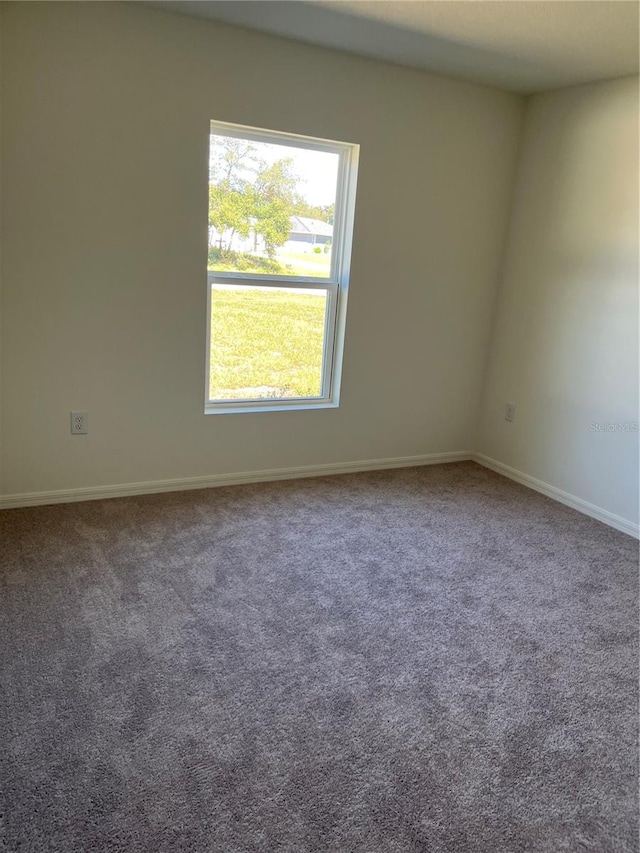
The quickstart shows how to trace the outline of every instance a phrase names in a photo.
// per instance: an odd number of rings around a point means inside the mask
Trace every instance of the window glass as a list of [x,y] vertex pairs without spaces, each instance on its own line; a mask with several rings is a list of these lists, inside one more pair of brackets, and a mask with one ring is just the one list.
[[322,392],[323,350],[328,299],[326,290],[307,290],[295,288],[260,287],[230,284],[216,284],[212,286],[211,309],[210,400],[301,398],[321,397]]
[[213,271],[328,278],[330,274],[339,155],[335,153],[252,140],[212,133],[210,140],[209,229],[209,269]]

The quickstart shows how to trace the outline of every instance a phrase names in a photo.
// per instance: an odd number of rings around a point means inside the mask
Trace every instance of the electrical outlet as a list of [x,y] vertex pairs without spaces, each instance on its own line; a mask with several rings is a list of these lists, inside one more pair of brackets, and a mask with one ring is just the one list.
[[88,412],[70,411],[71,425],[71,434],[77,435],[78,434],[88,434]]
[[516,404],[512,402],[507,402],[505,411],[504,418],[507,422],[514,422],[516,415]]

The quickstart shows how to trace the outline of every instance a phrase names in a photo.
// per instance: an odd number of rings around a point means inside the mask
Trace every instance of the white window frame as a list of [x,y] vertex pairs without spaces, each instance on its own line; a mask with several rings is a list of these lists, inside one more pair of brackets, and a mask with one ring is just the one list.
[[[330,277],[314,277],[282,276],[253,273],[207,271],[207,325],[205,414],[333,408],[339,406],[348,289],[349,284],[359,145],[276,131],[253,128],[211,120],[209,133],[239,138],[251,141],[292,146],[337,154],[339,158],[331,255]],[[296,289],[326,292],[327,300],[322,367],[321,396],[315,397],[262,398],[235,400],[210,400],[211,318],[213,285],[225,284]]]

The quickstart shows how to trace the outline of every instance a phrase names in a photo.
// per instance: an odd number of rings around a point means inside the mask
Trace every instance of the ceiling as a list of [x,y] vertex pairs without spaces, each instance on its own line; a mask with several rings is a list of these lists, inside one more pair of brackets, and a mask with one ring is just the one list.
[[209,18],[302,41],[514,91],[527,93],[638,73],[639,3],[631,0],[156,0],[151,5],[195,16]]

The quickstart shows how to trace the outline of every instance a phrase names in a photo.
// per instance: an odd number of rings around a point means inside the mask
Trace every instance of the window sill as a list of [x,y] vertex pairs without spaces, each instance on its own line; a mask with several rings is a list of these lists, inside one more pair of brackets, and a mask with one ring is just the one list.
[[279,412],[339,408],[339,402],[323,400],[319,401],[305,401],[297,400],[290,403],[285,403],[281,401],[275,401],[271,403],[258,404],[253,402],[249,402],[245,404],[210,404],[205,406],[204,414],[209,415],[249,413],[268,412]]

